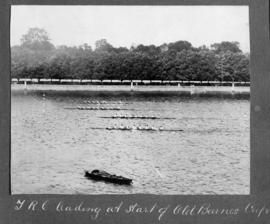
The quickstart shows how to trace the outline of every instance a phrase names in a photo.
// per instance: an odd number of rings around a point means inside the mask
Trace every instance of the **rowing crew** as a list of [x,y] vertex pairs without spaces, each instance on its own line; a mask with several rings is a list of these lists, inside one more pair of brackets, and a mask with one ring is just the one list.
[[132,127],[128,126],[122,126],[122,125],[118,127],[116,126],[114,126],[106,127],[107,130],[140,130],[155,131],[160,131],[165,129],[162,127],[157,128],[153,127],[145,126],[147,127],[140,127],[130,126]]
[[117,107],[85,107],[77,106],[77,109],[82,110],[121,110],[121,108]]
[[135,118],[146,119],[157,119],[157,117],[155,116],[147,116],[133,115],[114,115],[110,118],[127,118],[131,119]]
[[124,102],[120,101],[94,101],[88,100],[83,102],[86,102],[84,103],[95,104],[121,104]]

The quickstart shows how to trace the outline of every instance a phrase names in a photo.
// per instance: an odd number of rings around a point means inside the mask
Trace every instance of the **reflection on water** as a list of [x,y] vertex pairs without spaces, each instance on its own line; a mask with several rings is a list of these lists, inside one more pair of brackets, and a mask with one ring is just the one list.
[[[11,170],[12,186],[12,193],[33,193],[82,194],[128,194],[141,193],[164,194],[249,194],[249,99],[198,98],[174,96],[131,96],[89,95],[82,96],[67,94],[62,95],[52,94],[36,94],[12,94],[12,166]],[[102,169],[112,173],[132,178],[134,183],[131,187],[119,186],[102,182],[95,182],[85,179],[83,175],[85,169]],[[162,127],[170,129],[183,129],[183,132],[168,132],[126,131],[95,129],[121,125],[126,126],[145,126]],[[133,115],[166,117],[175,119],[109,119],[103,117],[117,116]],[[77,106],[98,107],[119,107],[126,110],[69,110],[65,108],[76,108]]]

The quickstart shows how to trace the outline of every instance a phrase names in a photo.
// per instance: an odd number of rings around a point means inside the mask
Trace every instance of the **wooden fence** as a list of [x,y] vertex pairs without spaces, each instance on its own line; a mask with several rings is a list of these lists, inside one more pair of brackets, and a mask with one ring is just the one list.
[[222,81],[195,81],[173,80],[109,80],[87,79],[38,79],[22,78],[18,79],[16,78],[12,78],[11,83],[14,84],[69,84],[78,84],[82,85],[84,84],[89,85],[93,84],[98,85],[149,85],[196,85],[201,86],[205,85],[222,86],[250,86],[250,82],[244,82]]

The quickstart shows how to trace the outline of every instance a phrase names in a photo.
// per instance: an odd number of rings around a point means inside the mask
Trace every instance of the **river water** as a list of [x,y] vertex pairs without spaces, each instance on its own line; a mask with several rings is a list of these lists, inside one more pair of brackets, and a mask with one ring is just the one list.
[[[11,147],[11,186],[13,194],[119,194],[134,194],[138,193],[163,194],[249,194],[250,167],[249,124],[249,99],[213,97],[138,95],[91,94],[53,93],[16,93],[12,92]],[[92,181],[84,178],[84,170],[102,169],[108,172],[134,179],[132,186],[120,186],[108,183]],[[106,126],[134,126],[139,127],[143,126],[162,127],[166,129],[183,129],[183,132],[173,131],[138,131],[106,130]],[[112,119],[108,117],[115,115],[134,115],[155,116],[163,119]],[[122,110],[78,110],[76,106],[89,107],[119,108]]]

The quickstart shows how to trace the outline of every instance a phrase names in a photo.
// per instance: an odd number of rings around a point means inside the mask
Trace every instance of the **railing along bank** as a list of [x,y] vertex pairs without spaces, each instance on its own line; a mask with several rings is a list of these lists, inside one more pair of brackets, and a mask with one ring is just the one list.
[[196,85],[201,86],[199,85],[222,86],[250,86],[250,82],[245,82],[223,81],[197,81],[175,80],[109,80],[87,79],[38,79],[22,78],[16,79],[18,78],[12,78],[11,81],[12,84],[67,84],[80,84],[82,85],[87,84],[91,85],[91,84],[124,85],[158,85]]

